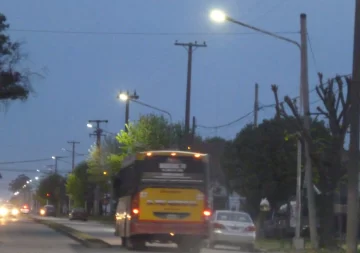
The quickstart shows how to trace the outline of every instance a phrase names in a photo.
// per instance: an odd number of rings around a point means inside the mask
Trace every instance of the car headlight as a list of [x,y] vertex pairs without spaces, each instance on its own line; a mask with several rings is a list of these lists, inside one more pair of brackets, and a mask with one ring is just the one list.
[[5,208],[0,208],[0,215],[7,215],[8,214],[8,210]]
[[40,210],[40,215],[45,215],[45,210],[43,209]]
[[13,214],[11,215],[18,215],[19,213],[18,209],[13,209],[11,213]]

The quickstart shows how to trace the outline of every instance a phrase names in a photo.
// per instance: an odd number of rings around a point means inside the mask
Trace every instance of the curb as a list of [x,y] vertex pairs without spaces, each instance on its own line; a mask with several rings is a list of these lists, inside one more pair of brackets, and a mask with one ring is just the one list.
[[33,220],[38,223],[46,225],[54,230],[63,234],[77,241],[83,245],[88,248],[110,248],[113,246],[104,241],[97,238],[91,236],[87,234],[74,229],[58,223],[46,220],[39,219],[35,217],[29,217]]

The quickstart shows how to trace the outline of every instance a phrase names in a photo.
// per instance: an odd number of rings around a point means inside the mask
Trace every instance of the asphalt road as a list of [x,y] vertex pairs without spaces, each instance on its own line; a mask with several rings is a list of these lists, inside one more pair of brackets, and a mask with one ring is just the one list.
[[[112,245],[114,247],[110,249],[101,249],[101,252],[111,252],[115,250],[114,252],[128,252],[127,250],[121,247],[121,238],[114,236],[114,227],[110,225],[105,224],[94,221],[71,221],[66,218],[48,217],[42,217],[36,216],[39,218],[53,221],[72,228],[100,239]],[[174,245],[154,244],[148,244],[148,250],[145,252],[164,253],[179,253],[175,244]],[[219,246],[213,250],[205,248],[202,251],[202,253],[233,253],[231,252],[245,253],[245,252],[236,247],[223,247]],[[1,253],[3,252],[0,250]]]
[[0,253],[46,253],[50,252],[59,253],[73,253],[84,252],[82,246],[68,237],[62,235],[43,225],[35,223],[24,216],[17,219],[0,219]]

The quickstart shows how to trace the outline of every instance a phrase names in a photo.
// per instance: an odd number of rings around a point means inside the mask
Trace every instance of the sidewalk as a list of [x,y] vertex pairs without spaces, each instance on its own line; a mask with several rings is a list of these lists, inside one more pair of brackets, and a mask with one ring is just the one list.
[[121,238],[114,235],[114,225],[106,224],[96,221],[71,221],[67,218],[47,217],[32,215],[34,217],[38,219],[51,221],[66,226],[104,241],[114,247],[121,246]]
[[[105,224],[100,221],[89,220],[85,222],[83,221],[71,221],[66,218],[51,217],[47,217],[32,215],[34,217],[42,220],[46,220],[66,226],[99,239],[109,244],[113,247],[118,247],[122,246],[120,237],[114,235],[115,230],[114,225],[109,224]],[[176,244],[158,244],[149,244],[149,246],[158,247],[163,247],[170,248],[177,247]]]

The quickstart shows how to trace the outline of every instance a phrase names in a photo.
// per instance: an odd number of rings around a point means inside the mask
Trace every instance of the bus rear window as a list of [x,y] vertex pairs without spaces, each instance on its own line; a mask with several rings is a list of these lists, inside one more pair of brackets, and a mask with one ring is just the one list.
[[142,173],[141,180],[143,182],[152,182],[150,183],[158,182],[191,183],[203,183],[207,172],[205,162],[200,159],[193,157],[182,157],[160,156],[151,156],[146,158],[138,164]]

